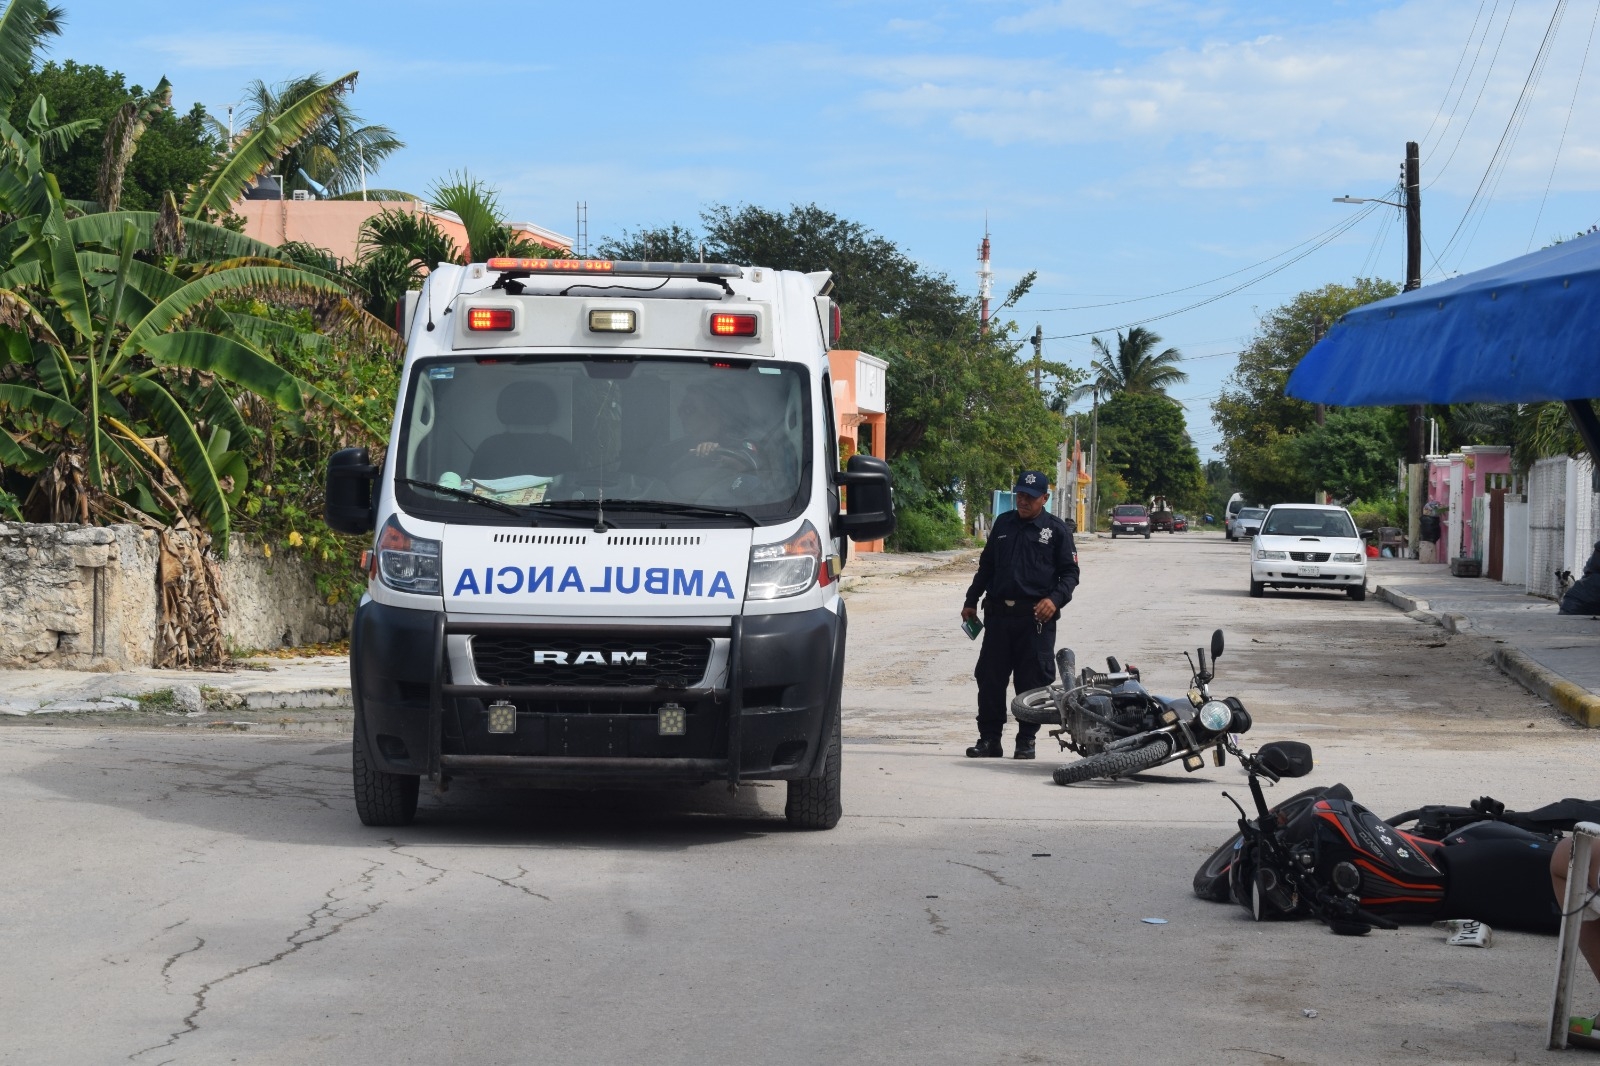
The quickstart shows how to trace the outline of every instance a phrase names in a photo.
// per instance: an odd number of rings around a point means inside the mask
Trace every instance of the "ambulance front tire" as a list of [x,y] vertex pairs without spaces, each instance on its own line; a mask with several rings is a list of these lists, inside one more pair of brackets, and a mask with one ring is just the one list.
[[368,754],[364,717],[358,704],[355,715],[352,749],[352,781],[356,810],[363,825],[378,827],[401,827],[411,825],[417,810],[420,781],[419,775],[389,773],[372,766]]
[[835,828],[842,815],[842,744],[840,711],[837,702],[831,718],[827,747],[822,756],[824,760],[823,774],[819,777],[788,781],[785,816],[791,828],[807,830],[825,830]]

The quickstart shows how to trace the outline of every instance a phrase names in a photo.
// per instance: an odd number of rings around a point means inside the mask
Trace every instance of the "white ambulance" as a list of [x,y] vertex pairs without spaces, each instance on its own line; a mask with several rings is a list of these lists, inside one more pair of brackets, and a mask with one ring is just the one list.
[[362,448],[339,451],[328,465],[326,520],[336,531],[376,534],[351,639],[355,808],[365,825],[407,825],[415,816],[420,781],[477,775],[577,787],[771,779],[788,781],[787,819],[798,828],[831,828],[840,817],[840,711],[847,617],[837,581],[851,541],[881,538],[894,529],[890,475],[884,461],[857,454],[841,472],[827,352],[839,329],[830,276],[724,265],[495,258],[469,267],[440,265],[406,309],[407,350],[391,440],[379,465]]

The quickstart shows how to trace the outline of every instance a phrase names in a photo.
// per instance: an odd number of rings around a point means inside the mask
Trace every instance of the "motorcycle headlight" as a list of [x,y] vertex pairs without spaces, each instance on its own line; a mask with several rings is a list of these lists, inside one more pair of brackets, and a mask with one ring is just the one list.
[[1203,704],[1198,713],[1198,719],[1201,726],[1210,732],[1217,733],[1227,731],[1233,720],[1233,710],[1226,703],[1216,700],[1212,700]]
[[1256,555],[1256,559],[1270,559],[1283,560],[1287,558],[1287,551],[1258,549]]
[[823,565],[821,538],[808,520],[794,536],[783,542],[757,545],[752,548],[748,587],[749,599],[763,600],[790,597],[806,592],[818,581],[826,585],[831,579]]
[[391,516],[384,526],[377,540],[378,572],[383,584],[398,591],[420,594],[437,595],[441,590],[441,545],[439,541],[413,537],[402,528],[395,517]]
[[1337,553],[1331,556],[1333,562],[1339,562],[1346,563],[1363,561],[1363,556],[1358,553]]

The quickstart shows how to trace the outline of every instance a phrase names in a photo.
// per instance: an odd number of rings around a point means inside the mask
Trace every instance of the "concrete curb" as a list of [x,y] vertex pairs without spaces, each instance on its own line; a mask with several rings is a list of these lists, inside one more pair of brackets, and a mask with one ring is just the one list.
[[[1489,656],[1501,671],[1585,727],[1600,728],[1600,697],[1536,662],[1520,650],[1501,644],[1493,648]],[[1437,625],[1454,634],[1469,634],[1473,628],[1470,617],[1457,613],[1438,614],[1431,610],[1428,602],[1380,585],[1373,588],[1374,595],[1421,621]]]
[[1589,728],[1600,728],[1600,697],[1573,683],[1514,648],[1502,646],[1493,651],[1493,660],[1502,671],[1582,725]]

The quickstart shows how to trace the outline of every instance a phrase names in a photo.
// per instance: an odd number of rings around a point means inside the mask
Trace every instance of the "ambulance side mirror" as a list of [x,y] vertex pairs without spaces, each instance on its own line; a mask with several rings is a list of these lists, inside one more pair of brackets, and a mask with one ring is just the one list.
[[849,459],[846,471],[836,475],[836,483],[845,489],[846,512],[839,519],[840,527],[850,540],[858,542],[885,538],[894,532],[896,525],[893,504],[892,475],[887,462],[880,458],[868,455],[856,454]]
[[326,478],[324,515],[326,524],[335,531],[350,534],[368,533],[375,528],[375,506],[374,491],[378,468],[372,464],[367,448],[347,448],[335,452],[329,459]]

